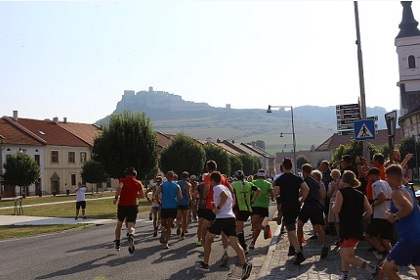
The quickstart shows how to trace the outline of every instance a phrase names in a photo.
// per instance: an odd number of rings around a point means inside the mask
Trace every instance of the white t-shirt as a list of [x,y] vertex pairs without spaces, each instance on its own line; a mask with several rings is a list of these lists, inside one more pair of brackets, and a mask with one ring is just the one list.
[[219,205],[221,199],[220,195],[223,191],[224,192],[226,193],[228,197],[225,203],[220,209],[218,213],[216,215],[216,219],[221,218],[235,218],[235,215],[232,209],[233,203],[232,205],[233,201],[232,195],[230,191],[226,186],[222,185],[216,185],[218,186],[214,186],[213,191],[214,191],[213,198],[214,203],[216,207]]
[[390,208],[391,200],[390,202],[392,190],[388,183],[386,181],[380,180],[376,180],[372,185],[374,199],[377,200],[380,193],[383,193],[387,199],[388,200],[379,205],[374,207],[373,212],[373,218],[386,219],[387,219],[386,210],[387,212]]
[[77,202],[81,201],[85,201],[85,193],[87,190],[87,188],[83,186],[81,187],[76,190],[76,200]]

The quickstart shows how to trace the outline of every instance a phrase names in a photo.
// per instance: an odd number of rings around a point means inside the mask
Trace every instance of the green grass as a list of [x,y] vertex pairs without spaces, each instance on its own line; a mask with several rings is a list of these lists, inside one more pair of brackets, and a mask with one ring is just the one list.
[[90,227],[93,225],[79,224],[71,224],[67,225],[57,225],[27,226],[22,225],[18,226],[0,226],[0,239],[14,238],[23,237],[33,236],[41,234],[52,233],[67,230],[78,228],[85,228]]
[[[75,216],[75,203],[69,203],[59,204],[54,204],[38,206],[29,207],[23,208],[24,215],[33,216],[41,216],[54,217],[71,218]],[[116,219],[116,206],[112,204],[112,195],[108,199],[88,200],[86,208],[86,215],[88,218],[105,219]],[[140,213],[148,211],[151,207],[149,203],[144,199],[140,201],[139,210]],[[14,208],[10,209],[0,209],[0,215],[14,215]],[[46,201],[42,198],[33,200],[38,200],[38,203],[41,203],[56,202],[61,200],[48,200]],[[26,203],[27,199],[25,199],[22,205],[30,205]],[[0,207],[7,205],[0,204]],[[70,200],[74,202],[74,197]],[[37,203],[31,203],[32,205]]]

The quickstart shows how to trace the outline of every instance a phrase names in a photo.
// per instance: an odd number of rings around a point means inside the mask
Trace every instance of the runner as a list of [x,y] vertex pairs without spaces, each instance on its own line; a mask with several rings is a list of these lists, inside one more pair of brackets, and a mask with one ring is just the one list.
[[198,218],[197,235],[197,240],[195,244],[198,246],[202,246],[203,242],[204,242],[202,238],[202,227],[204,218],[203,217],[205,209],[205,207],[204,190],[205,186],[203,181],[202,180],[202,176],[200,176],[199,183],[195,191],[196,195],[197,205],[197,214]]
[[180,179],[178,183],[181,189],[182,193],[182,200],[179,202],[178,207],[177,221],[178,225],[177,234],[181,236],[180,237],[181,240],[185,239],[185,234],[187,231],[188,222],[189,222],[188,216],[190,207],[191,195],[190,191],[191,185],[188,181],[189,177],[189,173],[186,171],[184,171],[181,176],[181,181]]
[[191,203],[190,215],[193,221],[196,222],[197,222],[197,212],[198,208],[197,203],[197,194],[196,189],[198,185],[198,180],[196,176],[195,175],[191,175],[190,177],[191,191],[190,190],[191,196],[191,200],[190,205]]
[[180,186],[174,182],[174,171],[169,171],[166,175],[167,181],[162,184],[160,188],[159,187],[155,193],[154,198],[158,198],[161,193],[161,220],[162,230],[160,239],[160,243],[163,244],[163,249],[169,249],[168,241],[171,235],[171,231],[174,220],[177,216],[177,212],[178,202],[182,200],[182,194]]
[[82,208],[82,211],[83,219],[86,219],[85,213],[86,203],[85,194],[87,190],[87,188],[79,182],[78,181],[78,185],[76,189],[75,188],[76,196],[76,213],[75,220],[79,219],[78,218],[80,208]]
[[142,183],[136,179],[137,173],[134,168],[130,167],[125,172],[126,177],[119,180],[119,185],[116,190],[116,194],[113,202],[114,206],[118,200],[117,215],[117,225],[115,231],[115,248],[120,251],[120,241],[122,224],[125,222],[127,227],[128,233],[127,231],[128,237],[127,235],[129,246],[128,250],[130,254],[133,254],[135,249],[134,243],[135,225],[138,211],[137,204],[137,198],[144,198],[143,187]]
[[401,279],[401,278],[397,273],[398,266],[403,266],[414,265],[419,280],[420,278],[420,209],[415,197],[411,190],[402,185],[404,179],[402,167],[393,163],[386,170],[387,180],[392,189],[391,202],[391,210],[388,214],[387,218],[390,223],[395,223],[399,236],[399,240],[391,250],[383,265],[386,275],[390,280]]
[[336,244],[338,247],[341,241],[340,234],[340,230],[339,215],[332,210],[332,208],[335,202],[337,193],[342,187],[340,183],[341,174],[340,170],[334,168],[331,172],[332,181],[330,183],[328,187],[327,195],[330,199],[329,209],[328,214],[328,223],[334,223],[335,229],[337,236],[338,240],[337,240]]
[[[232,184],[232,186],[237,202],[235,214],[236,216],[236,225],[237,235],[239,242],[246,254],[248,252],[246,242],[245,244],[244,229],[244,224],[248,219],[252,213],[252,209],[251,205],[255,203],[256,200],[260,194],[261,190],[251,182],[247,181],[244,174],[242,170],[237,170],[234,175],[236,180]],[[251,202],[251,192],[256,192],[253,198]]]
[[246,260],[246,256],[241,246],[239,246],[235,228],[235,215],[232,210],[233,204],[233,197],[231,191],[225,186],[221,184],[223,176],[217,171],[213,171],[210,177],[212,186],[214,187],[213,192],[213,200],[216,207],[212,210],[216,214],[216,218],[210,227],[206,236],[204,248],[204,260],[196,263],[197,267],[204,271],[209,271],[209,260],[211,251],[211,247],[215,236],[219,235],[223,232],[229,239],[232,247],[236,253],[242,266],[242,274],[241,279],[245,279],[249,278],[252,268],[252,264]]
[[359,257],[355,256],[355,249],[359,241],[363,239],[363,220],[369,218],[373,212],[366,196],[361,191],[354,189],[360,186],[360,182],[357,180],[354,172],[350,170],[345,170],[341,179],[342,188],[337,193],[335,202],[332,208],[334,212],[339,214],[340,224],[340,236],[342,239],[340,246],[340,254],[342,262],[342,280],[346,280],[349,279],[349,274],[350,264],[364,269],[372,275],[373,279],[382,279],[383,272],[381,268],[370,263]]
[[[289,249],[288,256],[297,255],[294,262],[295,266],[301,264],[305,259],[305,258],[300,247],[296,231],[296,221],[300,211],[300,207],[303,201],[305,201],[309,193],[309,188],[302,178],[292,173],[293,165],[291,159],[285,158],[282,163],[283,173],[279,178],[277,178],[274,184],[274,195],[280,195],[283,214],[283,220],[288,236],[290,246]],[[302,199],[299,199],[301,195]]]
[[[157,189],[161,186],[162,182],[162,178],[161,176],[157,176],[154,183],[151,187],[146,190],[145,194],[148,201],[151,202],[151,210],[153,221],[153,228],[154,226],[153,236],[156,237],[157,235],[158,228],[160,223],[161,209],[160,205],[161,207],[160,196],[159,198],[155,198],[155,193]],[[152,199],[151,199],[146,195],[151,192],[152,192]]]
[[263,224],[265,218],[269,216],[269,207],[270,199],[274,202],[273,188],[272,184],[266,180],[265,181],[266,175],[266,171],[263,169],[259,169],[256,175],[257,178],[252,182],[254,185],[260,189],[260,194],[252,205],[252,214],[251,219],[253,231],[253,238],[249,246],[249,249],[254,249],[256,241],[262,229],[267,229]]
[[300,247],[302,247],[303,231],[303,227],[306,222],[310,219],[315,233],[319,240],[322,246],[321,253],[321,258],[327,257],[329,250],[325,243],[325,233],[323,227],[324,223],[322,206],[319,199],[324,198],[324,194],[321,188],[319,183],[311,176],[312,168],[311,164],[304,164],[302,167],[302,171],[305,183],[309,186],[309,194],[304,201],[304,204],[300,212],[298,220],[298,227],[297,234]]

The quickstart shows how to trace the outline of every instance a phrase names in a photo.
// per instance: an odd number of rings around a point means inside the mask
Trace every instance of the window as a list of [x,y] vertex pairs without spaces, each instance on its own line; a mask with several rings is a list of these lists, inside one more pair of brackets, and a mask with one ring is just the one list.
[[75,152],[68,152],[68,162],[71,163],[75,163]]
[[413,69],[417,67],[416,66],[415,57],[412,55],[411,54],[408,58],[408,63],[409,69]]
[[72,186],[76,186],[76,174],[71,174],[71,184]]
[[58,163],[59,161],[59,152],[57,151],[51,151],[51,162],[54,163]]
[[40,155],[35,155],[35,162],[36,162],[39,167],[40,165]]
[[82,163],[86,162],[86,152],[81,152],[80,155],[80,162]]

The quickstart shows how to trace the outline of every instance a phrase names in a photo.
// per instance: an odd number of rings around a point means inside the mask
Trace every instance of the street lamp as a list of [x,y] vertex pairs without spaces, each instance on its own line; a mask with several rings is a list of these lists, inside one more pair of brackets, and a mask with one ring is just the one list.
[[268,105],[267,113],[272,113],[272,108],[290,108],[291,116],[292,133],[282,133],[281,132],[280,137],[283,137],[283,134],[292,134],[293,142],[293,148],[294,172],[297,173],[296,151],[296,139],[294,123],[294,119],[293,106],[276,106]]

